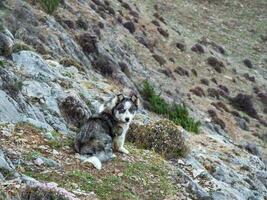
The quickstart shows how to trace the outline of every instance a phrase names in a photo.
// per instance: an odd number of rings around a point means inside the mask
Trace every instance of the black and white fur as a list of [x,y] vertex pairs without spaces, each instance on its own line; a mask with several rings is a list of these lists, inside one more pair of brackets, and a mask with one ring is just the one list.
[[101,109],[100,107],[100,112],[98,115],[90,117],[86,123],[82,127],[80,131],[77,135],[75,139],[75,150],[82,155],[84,155],[84,162],[89,162],[93,164],[97,169],[101,169],[102,165],[101,163],[109,160],[116,157],[113,153],[113,150],[115,150],[125,154],[129,153],[127,149],[125,149],[124,144],[127,131],[131,122],[134,117],[139,106],[139,98],[135,95],[131,95],[130,97],[126,97],[121,94],[119,94],[106,103]]

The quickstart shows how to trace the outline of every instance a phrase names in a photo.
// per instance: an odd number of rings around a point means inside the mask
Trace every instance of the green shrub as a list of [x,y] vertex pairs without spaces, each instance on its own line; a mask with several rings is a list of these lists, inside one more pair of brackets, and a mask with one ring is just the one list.
[[156,113],[164,116],[171,120],[175,123],[180,125],[185,129],[188,131],[198,133],[198,129],[200,125],[200,121],[195,121],[194,119],[190,117],[187,108],[183,105],[179,105],[175,103],[171,104],[169,104],[155,92],[154,88],[150,85],[148,81],[144,81],[143,89],[141,93],[143,97],[149,104],[148,106],[150,110]]
[[60,0],[40,0],[41,5],[45,11],[49,14],[54,14],[52,13],[56,10],[60,3]]
[[146,125],[132,124],[127,134],[127,140],[135,144],[139,148],[147,149],[149,150],[153,150],[168,159],[183,157],[185,157],[189,151],[188,146],[186,146],[184,135],[181,130],[175,123],[167,119],[163,119],[156,122],[153,122]]
[[1,59],[0,62],[0,68],[4,68],[4,63]]

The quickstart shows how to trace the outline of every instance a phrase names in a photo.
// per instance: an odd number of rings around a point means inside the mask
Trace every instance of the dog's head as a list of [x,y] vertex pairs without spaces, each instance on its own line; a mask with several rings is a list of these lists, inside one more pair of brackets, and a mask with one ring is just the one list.
[[134,117],[139,107],[139,98],[135,95],[134,94],[130,96],[125,96],[121,94],[118,94],[111,100],[110,105],[113,117],[118,121],[124,123],[130,123]]

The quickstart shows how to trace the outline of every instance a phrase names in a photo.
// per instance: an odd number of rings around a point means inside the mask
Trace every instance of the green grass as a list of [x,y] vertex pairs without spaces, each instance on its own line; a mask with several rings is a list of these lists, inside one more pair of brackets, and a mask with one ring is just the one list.
[[46,12],[51,15],[52,14],[53,14],[56,9],[57,9],[60,4],[60,0],[40,0],[41,5],[42,7],[45,11]]
[[57,131],[52,131],[51,133],[53,137],[54,138],[48,141],[49,146],[53,148],[53,149],[57,149],[58,150],[65,146],[70,146],[70,148],[73,144],[73,140],[74,139],[70,138],[63,137],[63,133],[61,133]]
[[24,158],[26,159],[24,160],[30,161],[42,155],[42,153],[38,151],[34,151],[32,152],[28,152],[30,153],[26,154]]
[[0,62],[0,68],[4,68],[5,66],[4,67],[4,63],[1,59]]
[[167,118],[179,125],[180,125],[186,130],[191,132],[198,133],[199,129],[200,124],[201,125],[199,121],[195,121],[194,119],[190,117],[187,108],[183,105],[179,105],[175,103],[171,104],[169,104],[155,92],[154,88],[152,87],[148,81],[144,81],[143,88],[142,92],[141,93],[145,100],[147,100],[149,104],[149,109],[154,112],[158,114],[162,115]]
[[67,176],[67,180],[71,180],[78,184],[81,189],[85,191],[92,191],[94,187],[95,183],[95,178],[93,176],[86,172],[78,170],[77,170],[70,172]]
[[32,170],[32,167],[25,166],[25,170],[24,174],[34,178],[40,181],[55,182],[61,187],[65,188],[70,191],[78,188],[86,192],[90,192],[94,191],[99,199],[104,200],[122,200],[126,199],[130,200],[147,199],[155,200],[160,199],[164,199],[169,196],[175,196],[179,192],[170,174],[169,168],[165,166],[165,163],[156,157],[149,162],[138,161],[131,163],[124,160],[121,164],[121,172],[124,173],[120,176],[113,173],[112,170],[99,175],[93,174],[89,171],[76,170],[70,171],[65,171],[64,174],[51,171],[44,173],[38,170]]

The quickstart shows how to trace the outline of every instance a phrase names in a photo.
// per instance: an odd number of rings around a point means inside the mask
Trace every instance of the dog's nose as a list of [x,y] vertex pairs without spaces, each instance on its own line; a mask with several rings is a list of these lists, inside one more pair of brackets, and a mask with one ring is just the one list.
[[129,118],[125,118],[125,121],[128,122],[129,122]]

